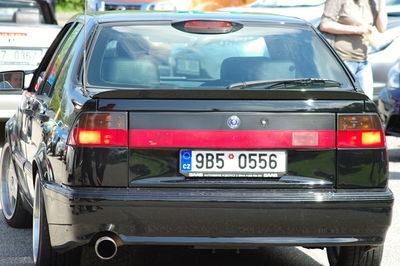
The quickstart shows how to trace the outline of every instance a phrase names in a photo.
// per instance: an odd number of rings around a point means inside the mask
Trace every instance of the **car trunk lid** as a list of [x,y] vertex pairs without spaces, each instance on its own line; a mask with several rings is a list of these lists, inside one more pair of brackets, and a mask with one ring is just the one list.
[[[226,91],[213,91],[181,90],[177,91],[161,90],[117,90],[103,92],[92,96],[98,99],[98,109],[102,111],[121,111],[128,112],[129,149],[129,187],[240,187],[331,188],[336,185],[337,165],[336,132],[338,113],[363,113],[365,95],[347,91],[249,91],[232,90]],[[252,164],[255,160],[264,167],[264,160],[272,156],[279,165],[278,169],[274,171],[269,168],[264,172],[258,168],[251,172],[247,166],[246,171],[234,170],[225,167],[221,172],[216,168],[208,170],[185,171],[185,151],[204,158],[205,167],[207,162],[206,157],[214,156],[214,167],[218,166],[216,156],[221,152],[225,153],[223,157],[224,163],[228,163],[230,157],[237,157],[244,153],[248,164]],[[241,122],[237,128],[230,125],[237,117]],[[195,168],[196,160],[192,158],[191,166]]]

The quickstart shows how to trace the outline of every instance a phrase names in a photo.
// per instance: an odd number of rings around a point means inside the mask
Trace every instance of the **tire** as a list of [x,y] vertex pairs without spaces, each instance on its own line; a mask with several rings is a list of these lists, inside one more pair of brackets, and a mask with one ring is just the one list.
[[5,139],[5,122],[0,122],[0,146],[3,146]]
[[33,254],[33,259],[36,266],[79,266],[81,257],[81,248],[76,248],[72,250],[62,253],[60,253],[54,250],[51,245],[48,225],[45,208],[43,196],[42,188],[40,184],[40,178],[37,173],[35,184],[35,195],[33,211],[33,225],[32,236],[33,248],[32,246]]
[[375,248],[371,248],[364,246],[327,247],[327,253],[330,266],[379,266],[381,262],[383,253],[383,245]]
[[1,198],[2,212],[4,217],[6,221],[11,227],[18,228],[27,228],[31,226],[32,218],[31,214],[23,207],[23,205],[19,187],[18,180],[12,159],[10,148],[8,143],[5,143],[2,152],[1,163],[0,167],[1,175],[0,182],[1,192],[0,190]]

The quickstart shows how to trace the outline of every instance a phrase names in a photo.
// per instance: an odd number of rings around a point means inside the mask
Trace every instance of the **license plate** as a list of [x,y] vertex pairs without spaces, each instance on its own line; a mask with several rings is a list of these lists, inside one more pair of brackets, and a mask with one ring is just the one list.
[[222,151],[204,150],[180,150],[180,173],[189,177],[279,177],[286,173],[287,167],[287,155],[285,151],[244,151],[226,150]]
[[37,66],[40,62],[42,58],[43,54],[42,50],[32,50],[10,49],[3,49],[1,50],[0,51],[0,64],[5,64],[24,65],[28,65]]

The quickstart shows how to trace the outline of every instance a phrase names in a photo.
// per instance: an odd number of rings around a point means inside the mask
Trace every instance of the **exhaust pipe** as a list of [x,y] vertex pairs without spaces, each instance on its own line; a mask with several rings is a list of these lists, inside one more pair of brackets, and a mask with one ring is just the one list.
[[98,239],[95,244],[95,252],[97,256],[101,259],[105,260],[109,260],[113,258],[117,253],[117,245],[114,239],[108,236],[103,236]]

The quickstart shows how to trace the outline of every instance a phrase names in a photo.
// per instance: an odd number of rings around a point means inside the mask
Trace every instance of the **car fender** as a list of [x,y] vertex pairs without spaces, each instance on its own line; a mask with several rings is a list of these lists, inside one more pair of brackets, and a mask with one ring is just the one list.
[[45,144],[46,143],[41,143],[36,153],[32,162],[33,178],[35,178],[33,180],[35,183],[36,173],[39,173],[39,175],[43,180],[52,182],[54,180],[54,176],[50,161],[47,157],[47,148]]
[[5,122],[4,127],[4,142],[8,142],[10,145],[11,148],[12,146],[10,141],[12,139],[8,136],[12,136],[13,135],[12,132],[13,129],[15,124],[15,115]]

